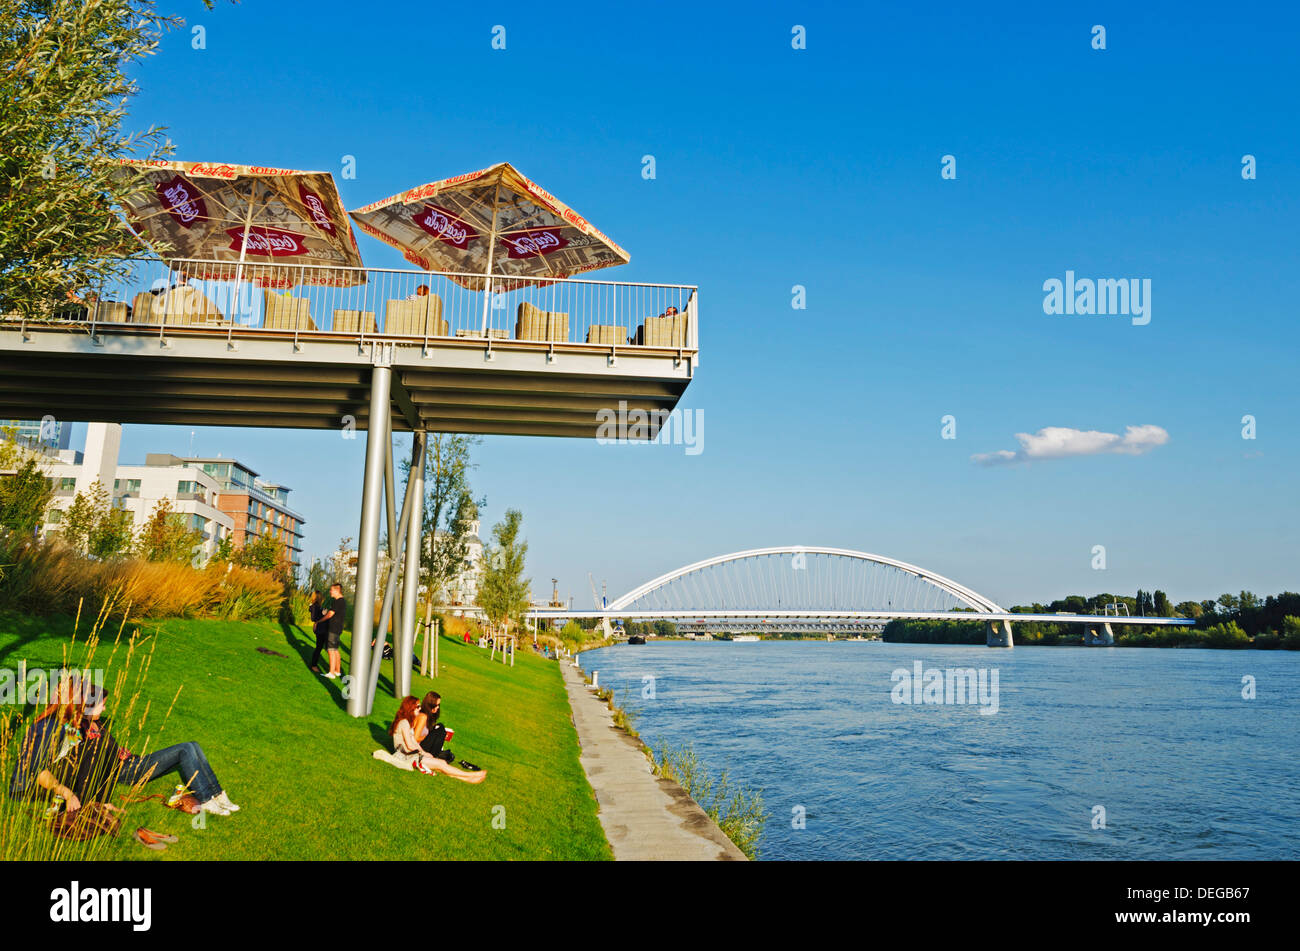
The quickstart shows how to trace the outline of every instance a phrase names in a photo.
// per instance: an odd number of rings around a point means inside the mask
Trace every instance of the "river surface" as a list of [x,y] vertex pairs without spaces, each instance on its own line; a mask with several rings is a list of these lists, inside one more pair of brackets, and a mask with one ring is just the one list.
[[[613,646],[582,654],[581,663],[637,717],[636,727],[650,746],[689,743],[707,767],[762,791],[769,814],[760,848],[762,859],[1294,859],[1300,857],[1300,653],[1285,651],[1040,647],[1004,650],[979,647],[820,641],[816,642],[674,642]],[[982,668],[986,692],[965,703],[900,703],[896,698],[923,699],[893,672],[915,673],[918,660],[923,670]],[[1253,678],[1255,699],[1243,698],[1245,677]],[[992,710],[992,672],[997,671],[996,713]]]

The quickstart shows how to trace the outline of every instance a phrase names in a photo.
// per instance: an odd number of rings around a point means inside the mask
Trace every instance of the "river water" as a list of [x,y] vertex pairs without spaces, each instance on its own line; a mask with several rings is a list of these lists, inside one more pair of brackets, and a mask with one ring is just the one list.
[[[1046,647],[994,648],[811,640],[807,642],[677,642],[604,648],[582,654],[582,666],[637,716],[636,727],[651,747],[688,742],[706,765],[762,792],[769,814],[759,852],[762,859],[1296,859],[1300,852],[1300,653],[1279,651]],[[894,702],[927,699],[894,672],[916,673],[920,661],[922,675],[955,667],[982,670],[984,695],[972,690],[967,703]]]

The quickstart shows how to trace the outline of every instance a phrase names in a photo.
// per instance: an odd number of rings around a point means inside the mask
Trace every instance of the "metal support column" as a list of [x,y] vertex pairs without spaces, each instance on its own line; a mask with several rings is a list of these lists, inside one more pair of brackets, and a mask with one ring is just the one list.
[[[389,572],[379,621],[372,650],[370,677],[367,692],[369,698],[367,713],[372,710],[382,664],[390,618],[398,616],[395,609],[400,565],[394,564]],[[411,485],[408,481],[401,512],[397,522],[396,535],[398,551],[403,547],[413,505],[412,500]],[[396,673],[393,681],[395,689],[398,681]],[[397,634],[398,624],[392,624]],[[394,652],[395,669],[396,671],[396,652]],[[395,692],[396,697],[406,696]]]
[[400,621],[395,652],[398,697],[410,694],[419,588],[420,564],[422,549],[422,519],[424,507],[424,487],[426,432],[416,430],[413,434],[411,466],[408,474],[411,508],[406,536],[406,550]]
[[378,561],[379,525],[383,501],[383,478],[386,444],[390,439],[391,367],[377,355],[372,371],[369,420],[358,548],[358,559],[352,631],[352,647],[349,665],[350,682],[347,686],[347,711],[353,718],[367,715],[370,656],[369,643],[373,630]]

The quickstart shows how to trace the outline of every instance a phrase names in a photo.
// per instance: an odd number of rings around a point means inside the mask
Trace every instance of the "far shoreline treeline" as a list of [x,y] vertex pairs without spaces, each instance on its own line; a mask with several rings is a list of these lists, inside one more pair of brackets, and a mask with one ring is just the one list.
[[[1261,599],[1247,590],[1238,595],[1224,594],[1213,600],[1183,602],[1172,606],[1162,592],[1138,592],[1136,598],[1102,594],[1087,598],[1075,595],[1046,604],[1010,607],[1010,613],[1041,614],[1063,613],[1096,615],[1098,623],[1110,622],[1117,647],[1164,647],[1236,649],[1243,648],[1300,650],[1300,593],[1286,592]],[[892,620],[885,626],[881,639],[893,643],[984,644],[986,636],[984,621],[963,619],[963,612],[955,612],[952,620]],[[1078,646],[1085,643],[1083,626],[1078,623],[1020,622],[1012,621],[1013,637],[1018,646]],[[1196,620],[1195,626],[1158,626],[1124,624],[1125,615],[1114,613],[1121,606],[1130,616],[1184,617]]]

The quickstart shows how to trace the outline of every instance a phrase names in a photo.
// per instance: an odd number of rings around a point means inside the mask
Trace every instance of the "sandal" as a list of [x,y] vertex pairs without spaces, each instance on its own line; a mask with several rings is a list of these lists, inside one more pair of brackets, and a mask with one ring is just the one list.
[[143,827],[138,827],[133,835],[134,839],[146,848],[156,851],[166,850],[168,842],[174,843],[179,840],[174,836],[154,833]]

